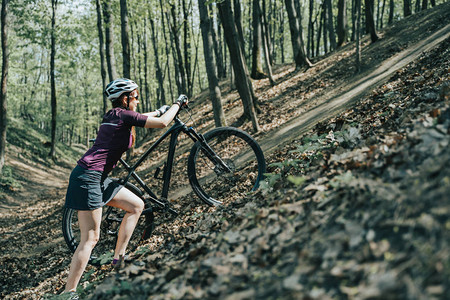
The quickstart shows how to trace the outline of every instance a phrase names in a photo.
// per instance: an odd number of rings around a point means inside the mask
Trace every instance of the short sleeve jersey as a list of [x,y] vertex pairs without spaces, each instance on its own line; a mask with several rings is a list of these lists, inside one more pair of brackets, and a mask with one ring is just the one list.
[[97,137],[94,144],[84,155],[78,162],[78,165],[86,169],[91,170],[100,171],[108,173],[113,169],[124,152],[132,146],[132,139],[131,130],[132,126],[144,127],[148,117],[139,113],[121,108],[114,108],[106,113],[100,126]]

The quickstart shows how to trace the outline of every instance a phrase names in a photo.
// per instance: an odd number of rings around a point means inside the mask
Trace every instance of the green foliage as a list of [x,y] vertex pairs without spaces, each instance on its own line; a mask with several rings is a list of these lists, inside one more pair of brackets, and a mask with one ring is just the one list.
[[101,256],[94,260],[94,262],[98,262],[101,266],[102,265],[109,263],[113,260],[114,253],[112,251],[102,254]]
[[267,166],[270,168],[276,168],[278,172],[266,173],[265,176],[265,180],[261,184],[260,188],[265,192],[269,192],[278,187],[284,183],[289,182],[297,186],[302,184],[301,180],[297,177],[292,176],[290,172],[297,173],[300,165],[301,160],[295,159],[288,159],[281,162],[272,163]]
[[4,166],[2,172],[0,179],[0,188],[4,191],[14,191],[18,190],[22,187],[19,180],[18,179],[14,174],[12,169],[8,166]]
[[150,246],[146,245],[144,246],[142,246],[138,248],[135,252],[135,254],[140,255],[144,255],[144,256],[152,252],[152,249],[151,251]]
[[296,186],[300,186],[305,182],[307,178],[304,176],[297,176],[289,175],[287,178],[288,181],[292,183]]
[[345,173],[334,177],[330,182],[330,185],[335,189],[337,189],[342,186],[350,184],[355,178],[350,170]]

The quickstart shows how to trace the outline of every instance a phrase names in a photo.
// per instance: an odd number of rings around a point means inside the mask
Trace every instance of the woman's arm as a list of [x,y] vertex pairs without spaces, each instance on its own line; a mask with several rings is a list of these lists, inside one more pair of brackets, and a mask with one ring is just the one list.
[[156,112],[145,113],[142,115],[147,115],[148,117],[145,124],[144,128],[163,128],[167,127],[174,118],[179,110],[181,106],[177,104],[173,104],[170,109],[160,117],[156,117],[158,113],[155,111]]
[[152,111],[154,112],[143,113],[141,114],[149,117],[158,117],[158,112],[156,111]]

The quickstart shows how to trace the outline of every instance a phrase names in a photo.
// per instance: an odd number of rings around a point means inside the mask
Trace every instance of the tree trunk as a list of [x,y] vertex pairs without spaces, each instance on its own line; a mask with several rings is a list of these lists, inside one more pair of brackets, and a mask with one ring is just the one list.
[[411,15],[412,11],[411,10],[411,0],[403,0],[403,2],[404,8],[403,6],[404,17],[406,17],[410,15]]
[[346,4],[346,0],[338,0],[338,8],[337,29],[338,41],[337,46],[338,48],[342,46],[346,41],[347,43],[347,18],[346,9],[347,11]]
[[285,4],[288,15],[289,20],[289,24],[291,35],[291,41],[293,49],[294,56],[294,60],[296,64],[296,68],[300,68],[304,66],[309,67],[313,66],[309,60],[306,55],[305,46],[303,42],[302,34],[300,28],[298,17],[296,11],[293,0],[285,0]]
[[420,11],[421,5],[421,0],[416,0],[415,7],[415,13],[418,13]]
[[245,52],[245,48],[244,35],[242,25],[242,16],[240,0],[234,0],[234,15],[236,26],[238,37],[239,42],[241,47],[244,58],[247,57]]
[[226,41],[230,53],[230,57],[233,67],[234,73],[236,77],[235,83],[244,106],[244,116],[250,118],[254,131],[257,132],[260,130],[256,115],[252,97],[252,88],[249,84],[248,72],[240,44],[236,27],[231,8],[230,0],[225,0],[218,4],[218,5]]
[[175,9],[175,5],[170,5],[171,9],[172,23],[171,23],[169,15],[167,17],[169,25],[171,36],[172,43],[170,44],[174,47],[173,52],[173,56],[175,65],[176,81],[178,89],[178,94],[186,94],[187,90],[186,77],[185,70],[181,48],[179,37],[179,32],[178,34],[179,28],[177,22],[176,12]]
[[[322,27],[324,14],[322,8],[322,13],[320,13],[319,26],[317,34],[316,54],[316,56],[319,56],[320,52],[320,41],[322,34]],[[322,7],[323,9],[323,5],[322,3]],[[320,12],[320,9],[319,10]]]
[[394,0],[390,0],[390,3],[389,8],[390,6],[388,25],[392,24],[394,15],[394,9],[395,5],[394,4]]
[[128,19],[127,0],[120,0],[120,4],[121,26],[121,35],[122,45],[123,67],[123,77],[127,78],[131,78],[130,67],[130,53],[129,32]]
[[216,74],[216,66],[212,50],[213,44],[211,32],[212,27],[207,8],[205,4],[205,0],[198,0],[199,9],[200,17],[200,25],[202,34],[203,44],[205,63],[207,73],[209,88],[210,96],[212,103],[215,125],[217,127],[226,126],[226,122],[222,106],[221,99],[221,92],[219,87],[218,80]]
[[334,50],[337,46],[336,43],[336,39],[333,20],[332,4],[331,0],[326,0],[327,10],[328,16],[327,20],[328,25],[328,29],[330,45],[330,51]]
[[187,89],[186,92],[187,96],[190,97],[192,96],[192,92],[194,80],[191,77],[191,49],[189,23],[188,18],[189,14],[188,9],[186,5],[186,0],[182,0],[183,17],[184,23],[183,21],[184,37],[184,63]]
[[357,0],[352,0],[352,11],[351,15],[352,23],[352,32],[350,40],[353,41],[355,41],[356,23],[356,5],[355,1]]
[[308,32],[307,51],[307,57],[313,57],[314,55],[314,46],[313,42],[314,38],[314,24],[312,20],[314,11],[314,0],[310,0],[309,3],[309,13]]
[[52,4],[51,32],[51,43],[50,66],[50,73],[51,95],[51,149],[49,155],[54,161],[56,159],[55,155],[56,139],[56,129],[57,107],[56,94],[55,71],[55,65],[56,45],[55,34],[56,28],[55,24],[56,20],[56,14],[57,4],[58,0],[52,0],[51,4]]
[[0,177],[3,172],[3,168],[5,164],[6,144],[7,122],[7,82],[8,76],[9,58],[8,35],[8,4],[9,0],[2,0],[1,15],[1,37],[2,59],[2,67],[0,99],[0,164]]
[[166,64],[166,68],[168,72],[168,75],[169,89],[172,100],[176,99],[173,93],[172,82],[171,78],[170,77],[170,62],[169,64],[170,59],[170,55],[169,42],[166,35],[166,30],[164,14],[163,4],[163,0],[159,0],[160,5],[161,17],[162,26],[162,30],[164,38],[164,42],[165,46],[167,60]]
[[157,37],[155,33],[155,27],[151,12],[151,8],[149,11],[149,18],[151,30],[152,42],[153,49],[154,55],[154,60],[156,72],[156,77],[158,81],[157,100],[157,106],[159,107],[166,103],[165,94],[164,83],[164,79],[162,71],[159,60],[158,45],[158,41]]
[[111,8],[111,2],[107,0],[103,0],[103,14],[105,25],[105,36],[106,58],[107,66],[108,70],[109,80],[110,81],[117,79],[117,74],[115,62],[114,47],[113,33],[111,15],[112,15]]
[[432,7],[436,6],[436,1],[434,0],[430,0],[431,5]]
[[[267,30],[267,27],[266,26],[262,26],[261,28],[263,32],[262,31],[263,43],[264,54],[266,69],[267,67],[267,73],[271,86],[275,86],[275,82],[273,78],[270,57],[269,53],[268,36],[265,31]],[[261,9],[257,9],[260,11],[261,11]],[[259,3],[256,4],[259,6]],[[260,0],[256,0],[258,1]]]
[[280,21],[279,34],[280,38],[279,43],[280,43],[281,61],[283,65],[285,63],[284,44],[284,11],[282,10],[280,10]]
[[380,27],[382,30],[383,26],[383,22],[385,10],[386,0],[383,0],[382,4],[382,8],[380,20]]
[[[212,35],[212,37],[214,48],[214,52],[217,64],[217,76],[220,80],[221,79],[226,77],[226,73],[224,65],[223,50],[221,35],[220,24],[218,24],[218,32],[216,35],[216,31],[214,27],[214,22],[209,22],[209,23],[211,27],[210,31]],[[217,23],[219,23],[221,19],[217,18]],[[212,8],[211,4],[209,7]]]
[[143,103],[144,109],[145,112],[152,111],[152,107],[149,94],[148,73],[148,61],[147,40],[147,20],[145,17],[144,22],[144,26],[143,31],[144,29],[143,37],[143,41],[144,61],[144,85],[143,90],[145,91],[145,95]]
[[142,38],[141,33],[138,32],[137,35],[137,43],[138,61],[138,74],[134,81],[136,81],[141,88],[143,86],[142,75],[142,64],[141,60],[142,56],[141,55],[142,45],[143,43],[141,41]]
[[[100,0],[96,0],[97,20],[97,25],[99,40],[100,65],[101,76],[102,80],[102,91],[104,91],[106,87],[106,76],[105,61],[105,57],[104,40],[103,33],[102,18]],[[108,108],[108,104],[106,95],[102,92],[103,98],[103,114],[107,113]]]
[[[135,40],[137,33],[135,35],[135,28],[138,28],[137,23],[138,23],[135,19],[134,22],[130,22],[130,46],[131,54],[130,52],[131,58],[130,68],[132,71],[132,78],[137,78],[136,67],[136,53],[135,44],[136,46]],[[134,19],[131,15],[131,19],[133,20]]]
[[422,10],[426,10],[428,7],[428,0],[423,0],[422,3]]
[[374,19],[373,12],[374,4],[374,0],[364,0],[365,2],[365,6],[366,24],[368,25],[368,29],[370,34],[372,43],[377,41],[379,38],[376,32],[375,24]]
[[261,79],[265,77],[265,75],[262,69],[261,56],[261,36],[262,38],[261,31],[261,14],[259,6],[259,0],[253,0],[253,18],[252,22],[253,28],[253,37],[252,60],[252,66],[251,77],[254,79]]
[[323,38],[324,54],[328,53],[328,49],[327,32],[327,6],[325,2],[324,2],[322,7],[323,21]]
[[361,69],[361,44],[360,40],[361,30],[361,0],[355,0],[356,23],[355,40],[356,38],[356,73],[359,73]]
[[262,34],[264,34],[264,38],[263,41],[265,40],[266,45],[268,52],[270,64],[274,63],[273,62],[272,47],[270,40],[270,34],[269,29],[270,31],[270,27],[268,24],[266,16],[266,7],[265,0],[263,0],[263,6],[260,10],[262,18],[261,22],[262,26]]

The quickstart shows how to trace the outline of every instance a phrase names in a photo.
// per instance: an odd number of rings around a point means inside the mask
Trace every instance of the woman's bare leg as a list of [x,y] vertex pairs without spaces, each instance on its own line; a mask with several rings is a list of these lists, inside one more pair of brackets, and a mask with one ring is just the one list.
[[77,286],[89,260],[91,253],[99,238],[100,232],[100,226],[102,214],[102,209],[99,208],[91,211],[78,211],[78,219],[81,235],[79,244],[73,256],[65,289],[65,291],[75,291]]
[[126,211],[126,213],[122,220],[119,231],[117,241],[114,257],[116,259],[118,259],[120,255],[124,255],[127,246],[141,214],[144,208],[144,202],[137,196],[129,190],[123,186],[116,195],[107,205],[115,207],[122,209]]

